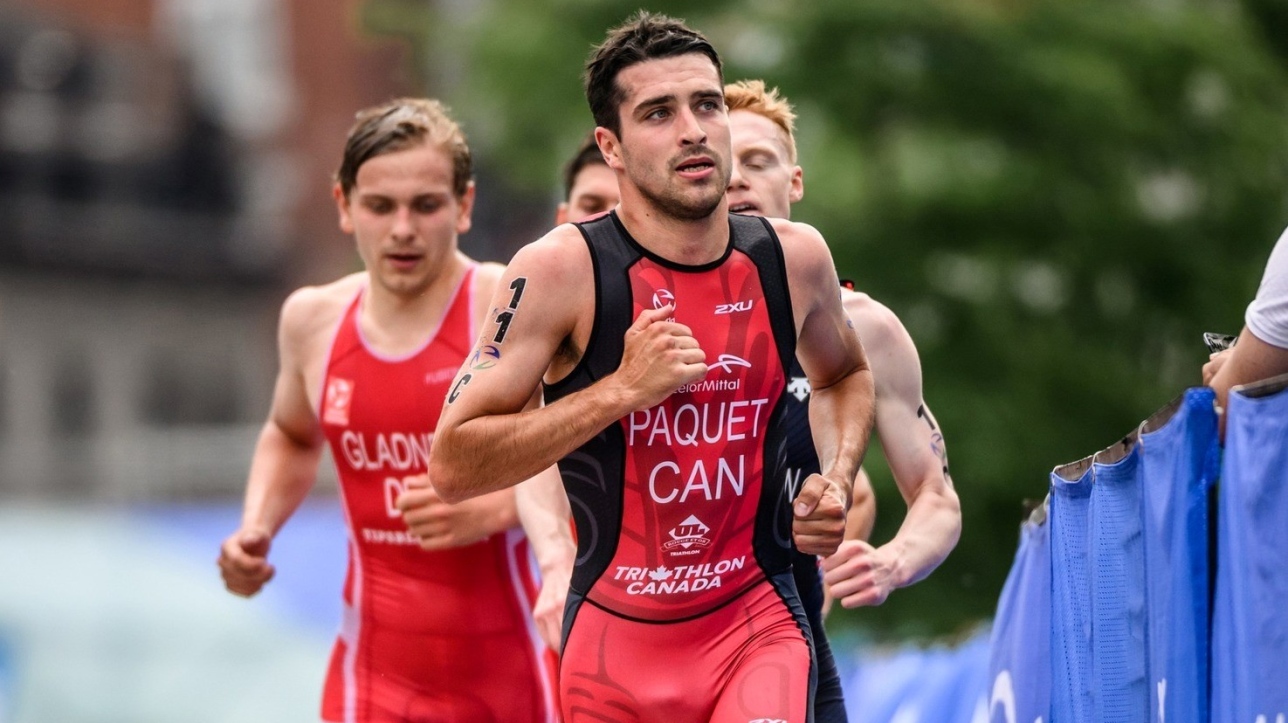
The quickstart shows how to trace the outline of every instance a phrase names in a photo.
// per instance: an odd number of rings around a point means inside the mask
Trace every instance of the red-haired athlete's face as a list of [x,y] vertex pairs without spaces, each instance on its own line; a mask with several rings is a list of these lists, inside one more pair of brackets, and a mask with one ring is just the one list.
[[374,284],[399,296],[415,296],[427,289],[445,268],[446,262],[456,251],[458,235],[469,231],[474,193],[473,184],[459,199],[453,192],[453,164],[449,155],[443,148],[425,144],[377,156],[365,162],[358,170],[355,183],[347,199],[337,185],[334,191],[342,230],[355,236],[358,251]]
[[749,110],[737,110],[729,113],[732,143],[733,167],[727,194],[730,212],[789,219],[791,205],[803,197],[802,168],[792,163],[786,132],[776,124],[764,116]]
[[598,128],[597,137],[609,166],[622,171],[622,196],[638,195],[662,213],[683,220],[698,220],[713,214],[722,202],[729,177],[729,128],[720,79],[712,60],[700,53],[648,60],[628,67],[619,73],[616,80],[626,96],[619,108],[621,134]]

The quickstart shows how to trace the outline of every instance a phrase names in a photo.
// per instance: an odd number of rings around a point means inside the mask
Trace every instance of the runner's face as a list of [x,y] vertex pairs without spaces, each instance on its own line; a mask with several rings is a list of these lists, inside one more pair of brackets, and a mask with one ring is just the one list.
[[561,205],[557,223],[578,222],[609,210],[619,202],[619,192],[616,174],[608,166],[598,163],[593,163],[582,168],[577,175],[567,202]]
[[473,184],[460,199],[453,194],[453,167],[449,154],[442,148],[427,144],[377,156],[365,162],[358,170],[355,184],[346,200],[337,184],[334,193],[339,211],[341,229],[355,237],[358,250],[374,285],[400,296],[418,296],[437,279],[456,250],[458,235],[469,231],[474,193]]
[[789,219],[791,205],[803,197],[802,170],[791,163],[786,133],[776,124],[762,115],[748,110],[739,110],[729,113],[733,160],[733,168],[727,194],[730,212]]
[[625,92],[625,100],[619,107],[621,132],[618,138],[602,129],[601,146],[611,167],[625,170],[625,182],[662,213],[681,220],[698,220],[708,217],[720,207],[729,178],[729,129],[720,80],[713,62],[701,53],[645,61],[625,68],[615,80]]

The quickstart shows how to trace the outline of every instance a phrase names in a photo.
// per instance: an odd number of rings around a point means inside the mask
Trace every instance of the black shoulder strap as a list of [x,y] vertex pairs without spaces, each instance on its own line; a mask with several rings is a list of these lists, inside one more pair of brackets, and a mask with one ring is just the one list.
[[796,329],[781,242],[766,218],[729,214],[734,247],[747,255],[757,266],[766,304],[769,311],[771,327],[777,342],[783,370],[791,369],[795,361]]
[[623,352],[625,332],[632,322],[633,306],[628,271],[639,258],[639,252],[630,245],[619,230],[616,216],[613,212],[589,221],[575,224],[585,238],[592,261],[595,290],[595,313],[593,326],[580,362],[566,378],[546,387],[546,401],[552,401],[589,385],[618,369]]

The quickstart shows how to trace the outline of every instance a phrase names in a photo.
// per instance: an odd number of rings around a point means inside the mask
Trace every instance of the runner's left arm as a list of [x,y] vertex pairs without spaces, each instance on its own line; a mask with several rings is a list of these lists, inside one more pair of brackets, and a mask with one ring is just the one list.
[[797,356],[812,388],[809,411],[811,429],[822,472],[806,479],[793,505],[793,533],[798,548],[804,553],[830,555],[843,540],[853,487],[872,428],[875,397],[873,378],[864,350],[843,309],[838,292],[839,282],[828,248],[819,233],[807,225],[775,220],[775,229],[782,240],[794,313],[799,321]]

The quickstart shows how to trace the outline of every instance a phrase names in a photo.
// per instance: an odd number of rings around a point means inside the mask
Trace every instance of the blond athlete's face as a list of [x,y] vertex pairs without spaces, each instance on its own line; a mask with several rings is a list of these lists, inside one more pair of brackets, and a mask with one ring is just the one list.
[[453,192],[453,165],[448,152],[438,146],[421,145],[377,156],[365,162],[358,170],[355,183],[346,199],[337,183],[333,190],[342,230],[354,236],[358,250],[374,286],[400,296],[415,296],[425,291],[442,272],[448,259],[456,252],[458,235],[469,231],[474,191],[472,182],[463,196],[458,198]]
[[760,114],[747,110],[736,110],[729,114],[733,161],[733,168],[727,192],[730,212],[759,216],[790,218],[790,206],[803,197],[803,180],[801,168],[791,162],[787,134],[777,124]]
[[617,205],[620,199],[616,174],[604,164],[594,163],[582,167],[575,178],[568,200],[560,204],[556,216],[556,224],[578,222],[607,211]]

